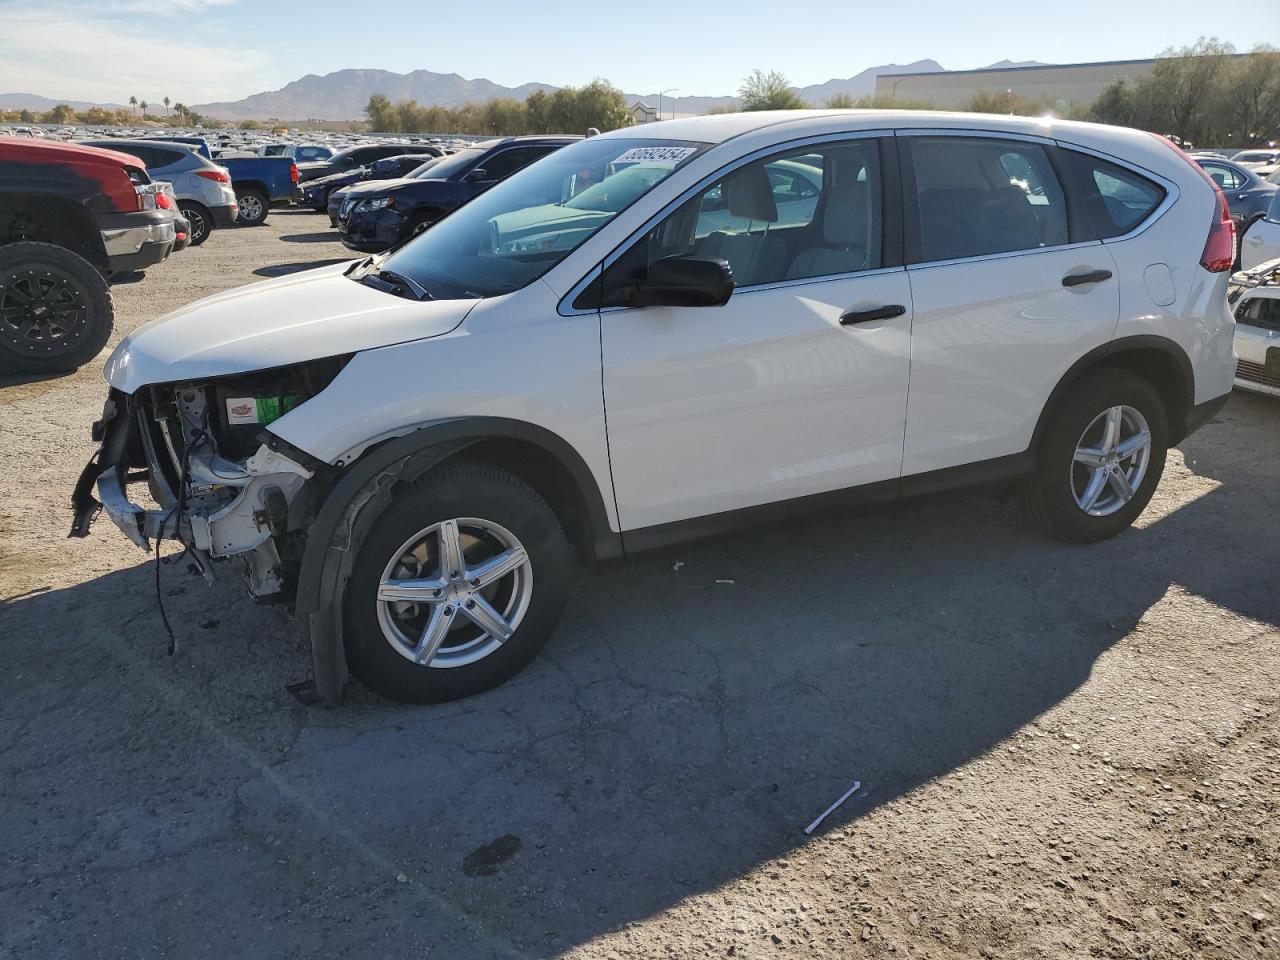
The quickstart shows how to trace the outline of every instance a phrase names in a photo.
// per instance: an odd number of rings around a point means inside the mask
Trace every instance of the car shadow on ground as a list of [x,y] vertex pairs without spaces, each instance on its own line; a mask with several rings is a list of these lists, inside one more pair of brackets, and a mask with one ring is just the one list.
[[271,278],[285,276],[295,273],[326,266],[347,262],[352,258],[341,257],[299,262],[264,266],[253,271],[254,275]]
[[337,232],[332,230],[309,233],[283,235],[279,238],[284,242],[295,243],[332,243],[339,240]]
[[[30,811],[55,829],[20,830],[27,807],[16,810],[8,846],[22,877],[65,869],[44,937],[56,937],[58,915],[93,911],[95,943],[225,943],[228,918],[259,953],[355,950],[370,934],[361,924],[289,922],[318,897],[331,897],[346,917],[381,916],[384,953],[460,939],[475,947],[448,955],[497,956],[556,953],[719,886],[808,842],[802,828],[857,779],[865,787],[822,828],[840,826],[989,750],[1081,687],[1098,659],[1176,585],[1249,618],[1280,624],[1273,572],[1280,563],[1280,497],[1275,482],[1280,407],[1246,396],[1225,408],[1255,443],[1244,456],[1207,427],[1183,446],[1188,465],[1208,481],[1204,495],[1146,527],[1092,548],[1057,545],[1020,525],[1010,504],[995,496],[952,496],[781,528],[586,573],[549,648],[523,675],[489,694],[441,707],[409,708],[381,700],[357,686],[340,708],[302,708],[282,688],[305,673],[304,632],[280,610],[250,606],[227,573],[214,589],[165,567],[165,601],[181,642],[179,656],[167,659],[153,601],[153,568],[144,564],[6,605],[0,711],[25,718],[13,741],[31,744]],[[219,894],[201,910],[175,909],[197,882]],[[40,857],[26,855],[43,835]]]

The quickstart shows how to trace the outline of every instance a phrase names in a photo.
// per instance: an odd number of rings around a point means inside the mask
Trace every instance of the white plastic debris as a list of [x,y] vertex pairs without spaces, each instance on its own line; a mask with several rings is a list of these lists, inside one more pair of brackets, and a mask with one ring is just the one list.
[[850,789],[846,792],[813,821],[804,831],[807,834],[811,834],[822,822],[827,817],[860,789],[861,785],[860,781],[854,781]]
[[676,561],[673,567],[673,571],[677,571],[684,565],[684,561]]
[[732,579],[717,579],[714,583],[721,584],[725,584],[732,585],[736,583],[736,580]]

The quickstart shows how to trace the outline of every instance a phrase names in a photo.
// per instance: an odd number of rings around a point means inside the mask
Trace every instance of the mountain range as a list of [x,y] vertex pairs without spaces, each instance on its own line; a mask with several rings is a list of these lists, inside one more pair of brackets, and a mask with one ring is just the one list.
[[[418,70],[404,74],[378,69],[345,69],[323,75],[309,74],[277,90],[257,93],[240,100],[191,105],[196,112],[225,120],[267,119],[304,120],[361,120],[370,95],[383,94],[393,101],[415,100],[422,105],[458,106],[505,96],[522,100],[537,90],[554,91],[555,86],[534,82],[510,88],[482,78],[469,80],[457,74]],[[797,88],[799,95],[807,102],[818,106],[837,93],[857,97],[873,94],[877,76],[907,73],[946,72],[936,60],[926,59],[907,64],[891,64],[872,67],[850,77]],[[703,114],[714,108],[733,106],[736,101],[733,95],[703,96],[663,97],[662,114]],[[0,94],[0,109],[47,110],[62,102],[33,94]],[[628,104],[640,99],[654,107],[659,106],[656,93],[625,94]],[[1000,61],[990,67],[1001,68],[1035,65],[1036,61]],[[96,105],[118,110],[120,105],[70,102],[79,111]]]

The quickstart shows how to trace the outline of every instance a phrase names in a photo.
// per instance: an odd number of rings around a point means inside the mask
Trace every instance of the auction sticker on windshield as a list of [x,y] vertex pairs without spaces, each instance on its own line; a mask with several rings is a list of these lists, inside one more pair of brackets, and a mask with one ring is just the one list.
[[632,163],[646,161],[663,161],[678,164],[699,149],[695,147],[649,146],[631,148],[615,159],[614,164]]

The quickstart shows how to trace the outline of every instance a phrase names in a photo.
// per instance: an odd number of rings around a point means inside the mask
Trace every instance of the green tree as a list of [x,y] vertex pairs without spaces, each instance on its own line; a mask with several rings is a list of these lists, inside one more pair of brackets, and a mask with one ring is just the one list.
[[163,102],[167,113],[169,110],[170,104],[171,102],[170,97],[166,95],[163,99]]
[[139,102],[137,96],[131,96],[129,99],[129,103],[130,107],[136,109]]
[[139,104],[143,118],[145,119],[148,106],[147,102],[143,99]]
[[387,96],[380,94],[375,94],[370,97],[365,109],[365,113],[370,125],[370,129],[374,131],[395,132],[392,127],[398,120],[395,109]]
[[845,93],[837,93],[828,98],[825,102],[824,107],[831,109],[848,109],[857,107],[857,102],[851,94]]
[[1224,106],[1237,144],[1246,145],[1257,142],[1265,142],[1275,135],[1280,127],[1280,117],[1276,108],[1280,105],[1280,51],[1268,46],[1259,46],[1247,57],[1230,64],[1224,73],[1223,96]]
[[742,83],[739,89],[738,96],[742,109],[746,111],[797,109],[808,107],[792,87],[784,74],[777,71],[766,73],[756,68]]
[[245,119],[240,122],[239,127],[242,130],[259,130],[263,128],[263,124],[259,121],[255,119]]
[[1044,112],[1044,107],[1026,98],[1008,91],[993,93],[987,91],[979,91],[969,100],[964,109],[970,112],[1010,115],[1035,116]]
[[43,115],[40,122],[54,124],[67,124],[75,122],[76,118],[76,111],[69,104],[59,104]]

